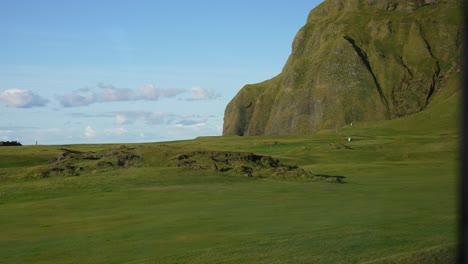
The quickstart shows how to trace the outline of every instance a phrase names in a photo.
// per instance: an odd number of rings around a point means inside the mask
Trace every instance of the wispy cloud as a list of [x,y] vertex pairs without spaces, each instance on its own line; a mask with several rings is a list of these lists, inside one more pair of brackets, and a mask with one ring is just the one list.
[[130,125],[134,124],[139,121],[144,123],[148,125],[171,124],[179,124],[188,125],[196,123],[205,122],[209,116],[203,117],[196,115],[178,115],[174,113],[153,111],[138,110],[136,111],[122,111],[99,113],[95,114],[75,113],[69,113],[65,115],[75,118],[113,118],[116,125]]
[[18,89],[9,89],[4,91],[0,93],[0,102],[4,103],[7,107],[21,108],[25,108],[40,107],[45,106],[48,102],[48,100],[34,93],[30,90],[26,89]]
[[137,89],[117,88],[111,85],[99,85],[100,90],[97,92],[92,92],[88,89],[84,90],[79,90],[72,93],[59,96],[58,97],[59,102],[65,107],[72,107],[85,106],[96,103],[114,102],[123,101],[135,101],[142,100],[155,101],[161,98],[165,98],[174,97],[187,91],[183,89],[171,88],[156,88],[152,85],[146,85]]
[[192,122],[186,120],[186,122],[180,122],[171,128],[171,132],[172,134],[182,138],[191,138],[194,136],[202,136],[217,135],[221,135],[222,130],[221,126],[210,124],[207,119],[207,122],[203,122],[200,119],[198,123],[196,120],[192,120]]
[[10,140],[10,138],[14,132],[13,130],[1,130],[0,128],[0,139],[4,141],[6,141]]
[[88,125],[85,129],[84,132],[84,137],[87,138],[92,138],[96,137],[97,133],[95,132],[97,131],[92,128],[92,127]]
[[73,112],[75,113],[68,113],[64,114],[73,118],[88,118],[105,117],[113,117],[114,115],[113,113],[95,114],[82,113],[78,112]]
[[91,104],[110,102],[133,101],[145,100],[148,101],[155,101],[164,98],[170,98],[181,94],[188,93],[190,94],[186,100],[190,101],[205,100],[209,100],[219,98],[220,94],[213,89],[196,86],[192,87],[190,90],[175,88],[155,88],[152,84],[143,86],[137,89],[117,88],[111,85],[101,85],[98,86],[99,90],[94,92],[91,89],[87,88],[77,90],[71,93],[60,95],[57,98],[61,105],[65,107],[72,107],[87,106]]
[[185,127],[198,126],[206,124],[208,120],[208,116],[202,116],[195,115],[191,116],[185,116],[175,122],[176,126],[181,127]]
[[168,123],[172,119],[176,116],[171,113],[160,112],[142,111],[123,111],[122,112],[118,112],[114,113],[116,125],[128,125],[133,124],[137,121],[142,121],[147,124],[152,125]]
[[178,127],[186,127],[203,125],[207,123],[210,118],[215,116],[193,115],[179,115],[172,113],[162,112],[140,111],[122,111],[114,113],[115,121],[116,125],[131,125],[138,121],[142,121],[148,125],[174,125]]
[[76,93],[71,93],[73,94],[68,94],[61,96],[58,97],[59,100],[63,107],[71,107],[86,106],[90,104],[94,103],[94,101],[93,96],[83,96]]
[[129,119],[129,117],[127,115],[123,114],[117,114],[115,115],[116,123],[116,124],[121,125],[132,124],[130,123],[134,122],[134,119]]
[[212,89],[197,86],[190,88],[191,97],[187,100],[206,100],[215,99],[221,96]]

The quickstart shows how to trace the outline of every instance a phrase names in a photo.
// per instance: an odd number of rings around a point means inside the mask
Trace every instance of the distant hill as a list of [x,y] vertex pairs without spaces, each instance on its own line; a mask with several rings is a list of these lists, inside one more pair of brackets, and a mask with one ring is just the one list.
[[281,73],[272,79],[243,87],[228,105],[225,111],[223,135],[258,135],[303,134],[313,133],[323,129],[341,127],[352,122],[393,119],[421,112],[431,105],[435,105],[454,95],[460,94],[460,68],[463,37],[462,33],[463,17],[461,0],[327,0],[310,12],[305,26],[299,30],[292,45],[292,52]]

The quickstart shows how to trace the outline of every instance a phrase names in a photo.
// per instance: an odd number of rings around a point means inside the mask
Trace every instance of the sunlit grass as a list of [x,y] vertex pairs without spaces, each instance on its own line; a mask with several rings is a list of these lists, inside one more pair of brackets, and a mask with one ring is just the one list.
[[[447,132],[444,127],[422,133],[381,122],[356,124],[337,130],[324,131],[316,135],[269,137],[209,137],[171,143],[125,144],[142,156],[142,164],[136,167],[107,169],[75,176],[57,176],[46,178],[28,178],[22,177],[61,153],[60,146],[39,146],[5,147],[0,149],[0,229],[0,257],[4,263],[274,263],[357,263],[371,261],[378,263],[403,263],[431,259],[454,260],[457,228],[458,134],[456,127]],[[201,150],[248,151],[280,158],[286,163],[299,166],[318,174],[344,176],[345,184],[279,181],[234,176],[212,171],[198,171],[171,167],[169,160],[181,154]],[[121,145],[74,145],[65,148],[83,151],[101,151],[117,148]]]

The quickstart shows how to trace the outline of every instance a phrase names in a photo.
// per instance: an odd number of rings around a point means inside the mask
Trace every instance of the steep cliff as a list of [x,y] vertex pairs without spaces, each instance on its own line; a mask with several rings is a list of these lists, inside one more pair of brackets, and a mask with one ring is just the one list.
[[277,76],[265,82],[244,86],[228,105],[225,111],[223,135],[268,135],[313,133],[321,129],[340,127],[355,121],[393,119],[422,111],[430,104],[459,91],[460,65],[461,60],[463,15],[460,0],[326,0],[310,12],[306,25],[299,30],[292,45],[292,52],[281,73]]

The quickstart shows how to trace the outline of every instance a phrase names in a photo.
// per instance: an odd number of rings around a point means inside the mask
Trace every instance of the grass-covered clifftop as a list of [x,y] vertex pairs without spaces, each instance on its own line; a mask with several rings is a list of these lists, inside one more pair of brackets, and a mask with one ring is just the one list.
[[302,134],[314,133],[321,129],[341,127],[352,122],[361,121],[393,119],[420,112],[430,106],[460,92],[460,58],[462,46],[462,20],[461,1],[415,0],[394,1],[326,0],[311,12],[304,27],[299,30],[292,45],[292,52],[281,73],[277,76],[264,82],[245,86],[228,105],[225,112],[223,135],[257,135]]

